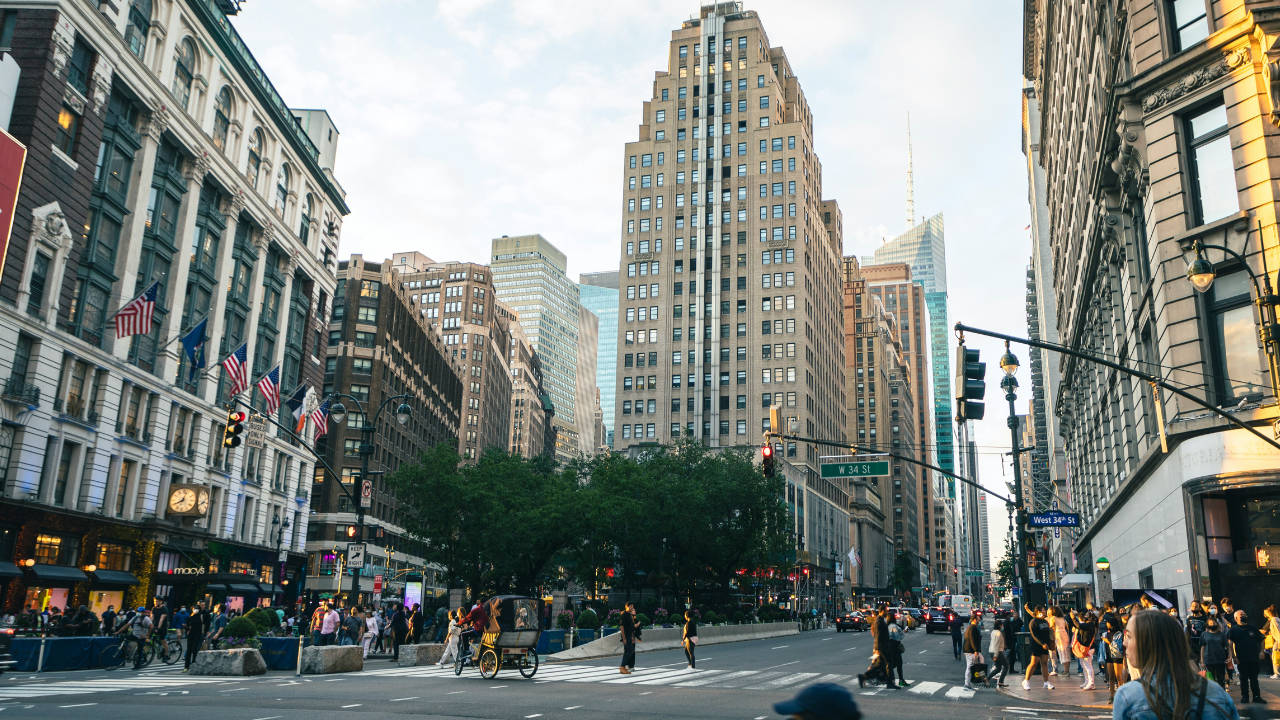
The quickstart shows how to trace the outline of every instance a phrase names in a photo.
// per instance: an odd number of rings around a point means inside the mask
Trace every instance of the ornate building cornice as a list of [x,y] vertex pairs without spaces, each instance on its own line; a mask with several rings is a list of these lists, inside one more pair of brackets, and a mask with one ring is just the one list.
[[1251,54],[1247,45],[1225,52],[1220,60],[1186,75],[1177,81],[1143,98],[1142,109],[1144,113],[1150,113],[1219,78],[1250,61]]

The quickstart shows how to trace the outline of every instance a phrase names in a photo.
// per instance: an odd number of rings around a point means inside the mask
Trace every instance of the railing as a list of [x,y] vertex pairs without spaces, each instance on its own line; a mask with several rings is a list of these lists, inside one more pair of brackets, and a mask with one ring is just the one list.
[[66,414],[77,418],[81,417],[85,408],[85,404],[83,398],[76,396],[68,396],[66,403]]
[[0,395],[5,398],[22,402],[32,405],[38,405],[40,398],[40,388],[33,384],[27,383],[20,379],[15,377],[10,377],[5,382],[3,391]]

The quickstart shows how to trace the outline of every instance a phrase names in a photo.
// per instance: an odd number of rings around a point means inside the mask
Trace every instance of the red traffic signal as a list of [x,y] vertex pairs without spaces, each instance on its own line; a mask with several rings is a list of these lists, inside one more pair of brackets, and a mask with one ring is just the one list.
[[762,468],[763,474],[767,477],[773,477],[775,473],[775,468],[772,444],[766,444],[762,446]]
[[349,538],[355,538],[357,531],[357,527],[354,525],[347,525],[346,528],[346,536]]
[[240,445],[242,441],[240,437],[243,431],[242,423],[247,419],[247,414],[243,412],[233,410],[228,412],[227,418],[224,429],[223,446],[229,448],[234,448]]

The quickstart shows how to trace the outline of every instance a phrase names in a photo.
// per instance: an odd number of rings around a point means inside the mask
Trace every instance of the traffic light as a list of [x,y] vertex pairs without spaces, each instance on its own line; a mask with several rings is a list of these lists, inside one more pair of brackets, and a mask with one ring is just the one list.
[[780,434],[782,431],[782,427],[781,406],[773,405],[769,407],[770,417],[770,434]]
[[762,446],[762,466],[763,474],[767,477],[774,477],[775,473],[774,457],[773,455],[774,449],[772,444],[769,443]]
[[233,410],[228,412],[224,433],[223,443],[224,447],[231,448],[238,447],[242,441],[240,436],[243,432],[243,423],[248,416],[243,412]]
[[355,538],[357,533],[357,526],[353,525],[347,525],[345,531],[347,538]]
[[968,349],[961,343],[956,352],[955,386],[956,404],[956,421],[981,420],[984,416],[984,405],[981,401],[985,394],[985,363],[979,361],[979,351],[975,349]]

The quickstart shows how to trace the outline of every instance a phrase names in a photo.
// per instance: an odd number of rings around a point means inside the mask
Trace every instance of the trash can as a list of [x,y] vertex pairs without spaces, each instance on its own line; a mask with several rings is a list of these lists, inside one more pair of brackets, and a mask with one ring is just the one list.
[[1031,641],[1029,632],[1019,632],[1017,635],[1017,656],[1024,673],[1026,668],[1030,663],[1031,652],[1030,654]]

